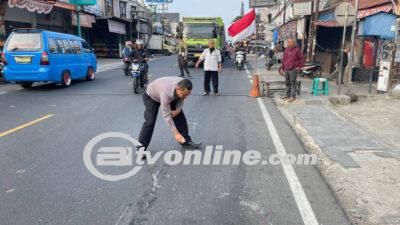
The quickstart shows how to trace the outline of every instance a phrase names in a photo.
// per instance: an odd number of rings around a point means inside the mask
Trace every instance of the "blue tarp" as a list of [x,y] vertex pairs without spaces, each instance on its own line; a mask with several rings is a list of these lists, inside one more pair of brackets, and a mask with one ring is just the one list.
[[279,33],[278,29],[274,29],[273,32],[273,42],[276,43],[278,42],[278,37]]
[[392,14],[386,13],[379,13],[374,15],[366,17],[365,20],[364,20],[360,22],[359,31],[359,35],[364,36],[377,36],[381,38],[382,39],[394,39],[395,37],[395,30],[394,30],[396,22],[396,16]]
[[334,21],[336,20],[334,12],[325,12],[321,13],[318,17],[318,21]]

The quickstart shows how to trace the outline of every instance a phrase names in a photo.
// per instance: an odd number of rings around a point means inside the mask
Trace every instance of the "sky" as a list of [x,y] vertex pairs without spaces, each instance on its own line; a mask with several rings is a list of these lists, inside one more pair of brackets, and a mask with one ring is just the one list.
[[[242,0],[173,0],[173,3],[168,6],[168,12],[179,12],[181,15],[181,17],[186,16],[206,16],[215,17],[220,16],[224,21],[226,28],[230,25],[233,19],[240,14]],[[249,0],[243,0],[245,9],[245,13],[248,12],[248,8]]]

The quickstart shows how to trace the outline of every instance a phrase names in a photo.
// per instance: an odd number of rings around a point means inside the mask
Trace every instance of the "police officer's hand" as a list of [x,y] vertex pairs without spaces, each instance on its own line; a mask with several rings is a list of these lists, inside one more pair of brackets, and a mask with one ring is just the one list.
[[182,144],[186,142],[185,138],[178,132],[175,134],[175,138],[178,143]]
[[178,111],[173,111],[172,110],[171,115],[173,118],[179,115],[180,111],[181,110],[176,110]]

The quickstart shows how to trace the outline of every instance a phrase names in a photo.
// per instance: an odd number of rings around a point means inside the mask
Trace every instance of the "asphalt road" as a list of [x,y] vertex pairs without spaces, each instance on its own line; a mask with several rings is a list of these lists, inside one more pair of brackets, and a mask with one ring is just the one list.
[[[52,85],[40,85],[28,90],[19,89],[16,85],[0,85],[0,144],[0,224],[74,224],[96,225],[143,224],[211,224],[247,224],[288,225],[305,224],[342,225],[349,224],[340,206],[315,166],[305,165],[284,166],[280,165],[208,165],[183,165],[171,166],[160,160],[154,165],[146,165],[134,176],[118,182],[103,181],[89,173],[82,160],[83,150],[90,139],[104,132],[124,132],[137,138],[143,121],[142,95],[134,95],[130,87],[130,78],[124,76],[122,70],[116,69],[97,74],[96,80],[92,82],[80,81],[65,89]],[[246,70],[238,71],[228,61],[220,78],[220,96],[202,96],[202,71],[191,69],[195,87],[192,95],[185,103],[184,110],[188,120],[192,137],[207,146],[223,145],[223,150],[258,150],[264,158],[282,150],[290,154],[306,154],[304,149],[289,126],[269,98],[256,99],[247,97],[251,85]],[[160,114],[158,120],[152,142],[149,149],[152,153],[180,148],[174,141]],[[178,74],[175,56],[161,58],[150,63],[151,80],[163,76],[174,76]],[[106,144],[110,146],[122,143],[114,140]],[[125,170],[118,169],[111,172],[117,173]],[[31,121],[37,122],[28,126]]]

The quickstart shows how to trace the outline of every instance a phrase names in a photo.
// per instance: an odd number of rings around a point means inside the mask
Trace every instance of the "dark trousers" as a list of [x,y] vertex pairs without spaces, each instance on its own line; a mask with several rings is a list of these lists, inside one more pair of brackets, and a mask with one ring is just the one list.
[[180,76],[184,77],[182,76],[184,76],[184,71],[186,71],[186,73],[189,77],[190,75],[190,74],[188,70],[187,63],[187,62],[182,55],[178,54],[178,64],[180,71]]
[[204,81],[204,92],[210,93],[210,82],[212,79],[213,89],[214,93],[218,93],[218,71],[205,71],[204,74],[205,74]]
[[296,97],[297,89],[297,71],[295,70],[288,70],[290,71],[285,71],[286,90],[286,96],[289,97],[295,98]]
[[[146,149],[150,143],[153,133],[158,113],[160,105],[161,104],[155,101],[148,96],[146,92],[143,96],[143,100],[145,107],[144,118],[145,120],[142,127],[139,137],[139,141]],[[184,137],[187,142],[191,141],[191,137],[189,136],[189,132],[187,120],[182,110],[177,116],[173,118],[174,123],[179,133]],[[175,110],[176,106],[172,104],[170,109]]]

